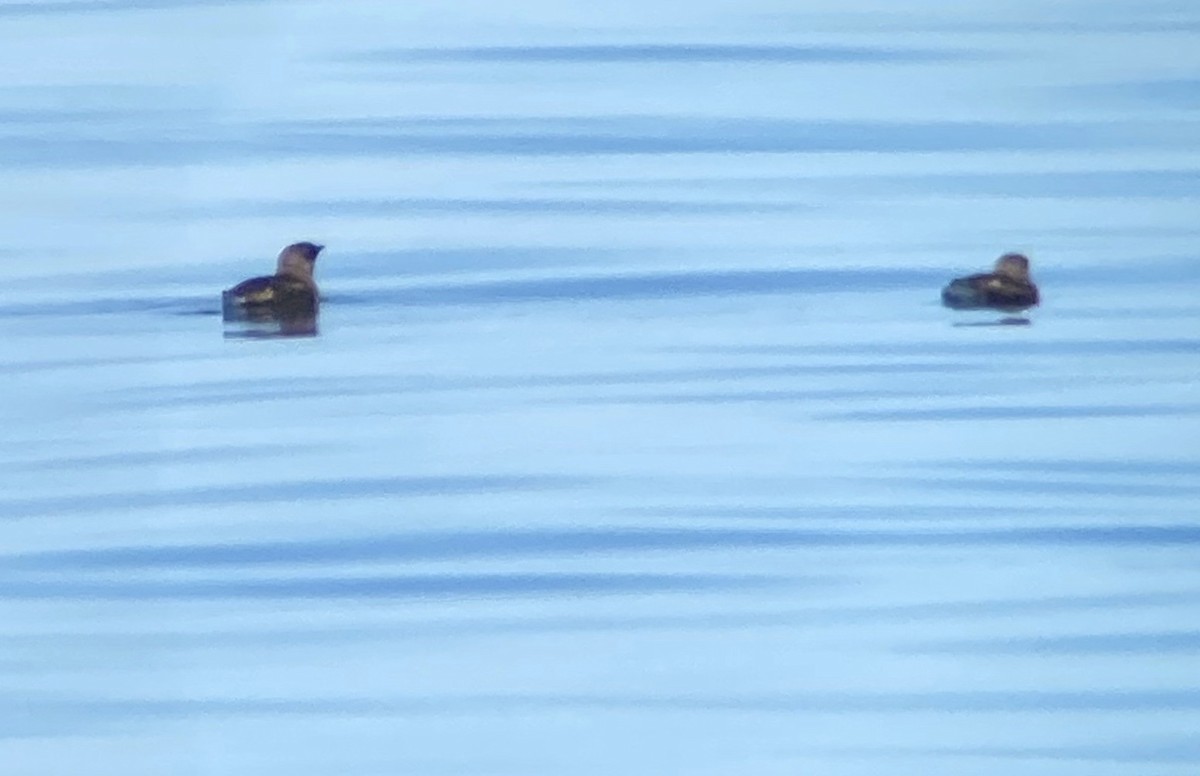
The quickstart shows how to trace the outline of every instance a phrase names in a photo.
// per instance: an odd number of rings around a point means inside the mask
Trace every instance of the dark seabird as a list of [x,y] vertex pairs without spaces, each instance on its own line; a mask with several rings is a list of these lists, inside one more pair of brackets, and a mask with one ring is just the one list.
[[222,297],[224,316],[228,319],[261,319],[315,317],[319,301],[318,289],[313,277],[315,261],[323,246],[304,241],[285,247],[278,256],[276,274],[248,279],[223,292]]
[[942,291],[942,301],[946,306],[956,309],[972,309],[989,308],[1010,311],[1020,310],[1037,305],[1039,301],[1039,293],[1029,274],[1029,261],[1026,256],[1016,253],[1006,253],[996,261],[993,272],[971,275],[953,280]]

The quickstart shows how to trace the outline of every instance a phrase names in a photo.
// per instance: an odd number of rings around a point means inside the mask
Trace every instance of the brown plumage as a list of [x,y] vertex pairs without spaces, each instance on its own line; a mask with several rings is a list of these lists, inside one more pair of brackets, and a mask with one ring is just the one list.
[[993,308],[1003,310],[1019,310],[1039,304],[1039,293],[1029,274],[1029,259],[1022,254],[1006,253],[996,261],[993,272],[977,274],[953,280],[942,291],[942,300],[946,306],[957,309]]
[[315,315],[320,299],[313,275],[315,260],[324,247],[306,241],[286,246],[277,258],[277,269],[274,275],[251,278],[223,292],[222,298],[225,317],[246,318],[278,317]]

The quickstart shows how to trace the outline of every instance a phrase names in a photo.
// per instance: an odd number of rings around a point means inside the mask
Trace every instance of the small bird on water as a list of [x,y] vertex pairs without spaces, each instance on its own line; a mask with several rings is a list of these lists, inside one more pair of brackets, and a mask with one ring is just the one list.
[[1039,303],[1039,293],[1029,274],[1029,259],[1020,253],[1005,253],[996,262],[993,272],[972,275],[952,280],[942,291],[942,301],[948,307],[956,309],[970,309],[989,308],[1014,311],[1034,306]]
[[278,318],[315,316],[319,301],[318,289],[313,276],[315,261],[324,247],[310,242],[297,242],[286,247],[279,253],[275,275],[248,279],[223,292],[222,297],[224,317],[229,318]]

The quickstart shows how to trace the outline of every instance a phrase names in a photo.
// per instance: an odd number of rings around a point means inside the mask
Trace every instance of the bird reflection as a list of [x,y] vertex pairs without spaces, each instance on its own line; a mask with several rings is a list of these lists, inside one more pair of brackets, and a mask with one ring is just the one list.
[[1022,316],[1007,316],[996,320],[968,322],[956,322],[952,324],[955,327],[977,327],[1000,326],[1028,326],[1032,323],[1029,318]]
[[318,333],[316,314],[283,315],[267,311],[244,311],[236,315],[226,311],[224,317],[224,339],[258,339],[304,337],[315,337]]

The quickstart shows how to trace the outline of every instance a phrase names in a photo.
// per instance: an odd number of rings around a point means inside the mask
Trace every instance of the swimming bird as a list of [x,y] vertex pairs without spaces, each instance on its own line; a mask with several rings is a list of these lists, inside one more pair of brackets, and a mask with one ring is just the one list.
[[318,289],[313,276],[315,260],[324,247],[307,241],[286,246],[278,255],[275,275],[250,278],[222,292],[223,311],[226,318],[267,318],[308,317],[316,315],[319,300]]
[[1039,301],[1039,293],[1029,274],[1029,259],[1020,253],[1006,253],[996,260],[993,272],[972,275],[952,280],[942,291],[942,301],[946,306],[956,309],[992,308],[1013,311],[1037,305]]

